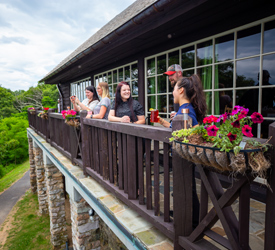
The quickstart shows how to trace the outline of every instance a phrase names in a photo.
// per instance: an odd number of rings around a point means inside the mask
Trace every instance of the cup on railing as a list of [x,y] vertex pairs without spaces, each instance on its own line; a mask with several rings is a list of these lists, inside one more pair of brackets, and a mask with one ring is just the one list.
[[156,108],[155,110],[152,110],[151,113],[150,118],[150,122],[155,123],[159,122],[159,117],[158,119],[159,112]]

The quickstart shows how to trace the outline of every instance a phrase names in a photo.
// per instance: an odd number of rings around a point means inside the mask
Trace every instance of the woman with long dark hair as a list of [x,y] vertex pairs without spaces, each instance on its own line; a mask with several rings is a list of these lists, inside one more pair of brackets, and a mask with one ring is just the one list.
[[130,87],[129,83],[125,82],[120,82],[117,87],[115,97],[115,99],[111,107],[108,118],[109,121],[118,122],[128,123],[143,124],[145,123],[144,111],[143,108],[140,103],[132,98],[131,93]]
[[81,102],[80,101],[77,97],[78,96],[71,96],[70,99],[73,104],[73,107],[75,111],[86,110],[90,111],[89,110],[93,111],[96,105],[98,104],[99,100],[96,90],[94,86],[88,86],[87,88],[86,86],[85,93],[87,98],[85,99]]
[[[179,109],[176,115],[181,114],[182,109],[189,108],[189,115],[192,119],[192,126],[198,125],[198,123],[202,123],[203,119],[206,115],[207,107],[205,96],[200,78],[195,74],[190,77],[184,77],[176,83],[173,92],[174,99],[174,103],[179,103]],[[170,123],[162,118],[159,117],[159,123],[165,127],[171,127],[173,123]]]

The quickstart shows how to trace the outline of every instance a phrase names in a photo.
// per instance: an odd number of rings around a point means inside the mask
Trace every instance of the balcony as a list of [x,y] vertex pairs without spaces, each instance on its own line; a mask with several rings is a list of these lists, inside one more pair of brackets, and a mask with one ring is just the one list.
[[[271,190],[275,190],[275,172],[271,171],[267,180],[271,188],[270,190],[256,180],[254,176],[228,176],[197,166],[195,173],[200,201],[200,214],[199,225],[194,229],[192,225],[192,164],[175,153],[171,154],[171,147],[169,143],[169,137],[171,137],[171,129],[146,125],[139,125],[115,123],[104,120],[90,119],[85,119],[85,112],[81,113],[81,126],[79,130],[65,124],[61,114],[50,112],[48,121],[33,115],[29,114],[29,126],[47,142],[70,160],[72,164],[78,165],[82,169],[84,176],[89,176],[144,219],[150,223],[174,243],[174,249],[209,249],[209,242],[218,242],[223,249],[253,249],[248,236],[252,234],[249,229],[250,215],[250,203],[256,200],[262,203],[265,210],[264,242],[261,246],[265,249],[275,249],[274,235],[275,231],[275,223],[266,223],[274,220],[275,212],[274,205],[275,195]],[[219,219],[224,235],[212,230]],[[275,123],[270,125],[269,134],[275,133]],[[232,206],[237,204],[238,209],[232,209]]]

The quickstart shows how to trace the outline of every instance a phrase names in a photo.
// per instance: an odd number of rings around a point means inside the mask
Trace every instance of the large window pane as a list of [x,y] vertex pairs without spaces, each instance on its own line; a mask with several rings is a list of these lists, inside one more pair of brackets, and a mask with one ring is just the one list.
[[207,113],[208,115],[212,114],[212,92],[205,92],[206,101],[207,107]]
[[249,113],[248,114],[250,115],[254,112],[258,112],[258,108],[259,102],[258,104],[259,96],[259,89],[257,88],[258,89],[253,89],[237,90],[236,93],[236,104],[242,106],[249,109]]
[[107,79],[107,83],[110,84],[112,83],[112,73],[110,72],[109,71]]
[[113,73],[113,83],[117,83],[118,81],[118,77],[117,70],[114,70]]
[[155,58],[147,60],[147,76],[150,76],[155,75]]
[[156,109],[156,96],[148,96],[148,110],[147,110],[148,112],[150,108]]
[[261,33],[260,35],[261,29],[260,25],[244,30],[240,31],[237,34],[237,58],[241,58],[249,56],[256,55],[260,53],[260,41]]
[[263,52],[265,53],[270,52],[274,52],[275,50],[275,20],[270,22],[269,22],[265,24],[264,39],[264,45]]
[[188,71],[183,71],[182,74],[184,77],[189,77],[194,74],[194,70],[186,70]]
[[157,98],[158,102],[158,106],[157,107],[159,111],[159,112],[163,112],[166,113],[167,111],[167,96],[165,95],[158,95]]
[[125,81],[128,82],[129,82],[131,78],[130,77],[130,66],[126,66],[128,67],[125,67]]
[[186,48],[182,49],[182,67],[183,69],[187,68],[191,68],[195,66],[195,62],[194,57],[195,59],[195,53],[194,46],[193,46]]
[[134,95],[138,95],[138,81],[132,81],[132,94]]
[[197,62],[198,66],[201,65],[206,65],[212,63],[213,48],[212,41],[212,40],[206,42],[198,44],[197,49]]
[[174,100],[173,95],[169,95],[169,113],[173,111],[174,111]]
[[119,82],[124,81],[123,74],[123,68],[119,69]]
[[164,76],[158,76],[157,79],[157,93],[165,93],[167,92],[166,85],[166,77]]
[[215,71],[216,69],[215,76],[217,78],[215,82],[217,82],[220,84],[216,84],[215,87],[216,88],[222,88],[218,85],[221,84],[222,84],[222,87],[225,88],[229,88],[233,87],[233,63],[231,62],[230,62],[223,64],[219,64],[215,66]]
[[110,97],[114,97],[113,94],[112,86],[109,86],[109,91]]
[[217,108],[216,110],[215,108],[215,115],[223,114],[225,109],[225,107],[233,108],[232,107],[232,103],[233,91],[220,91],[215,93],[218,93],[219,97],[219,113]]
[[207,66],[209,67],[199,68],[197,70],[198,74],[202,82],[203,86],[203,87],[205,90],[213,88],[212,87],[212,66]]
[[232,60],[234,57],[234,35],[233,33],[222,37],[217,38],[215,41],[215,62],[219,62],[223,61]]
[[162,74],[167,70],[166,67],[166,55],[162,55],[162,56],[157,57],[157,74]]
[[275,88],[273,87],[269,87],[271,88],[262,88],[262,108],[261,112],[264,117],[275,117]]
[[174,51],[176,52],[172,52],[168,54],[168,64],[169,66],[173,64],[179,64],[179,51]]
[[132,79],[138,79],[138,71],[137,64],[133,64],[131,67],[131,73]]
[[151,77],[153,78],[148,78],[147,81],[147,93],[150,94],[155,94],[156,92],[155,81],[155,77]]
[[[269,81],[267,82],[270,84],[275,85],[275,54],[271,54],[273,55],[268,55],[263,57],[263,69],[265,73],[264,75],[263,73],[263,78],[264,82]],[[265,72],[266,71],[268,72]],[[268,77],[269,76],[271,77]],[[267,83],[266,84],[267,86]]]
[[237,71],[236,86],[239,87],[250,86],[254,86],[258,84],[258,74],[259,72],[260,58],[258,57],[250,59],[249,59],[238,61],[237,61],[236,65]]

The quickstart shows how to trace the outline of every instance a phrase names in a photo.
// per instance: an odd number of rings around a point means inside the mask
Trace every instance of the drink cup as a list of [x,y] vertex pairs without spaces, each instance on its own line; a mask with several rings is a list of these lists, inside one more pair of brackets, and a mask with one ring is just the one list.
[[159,111],[157,109],[152,111],[151,110],[150,122],[155,123],[159,122],[159,118],[156,117],[159,115]]

